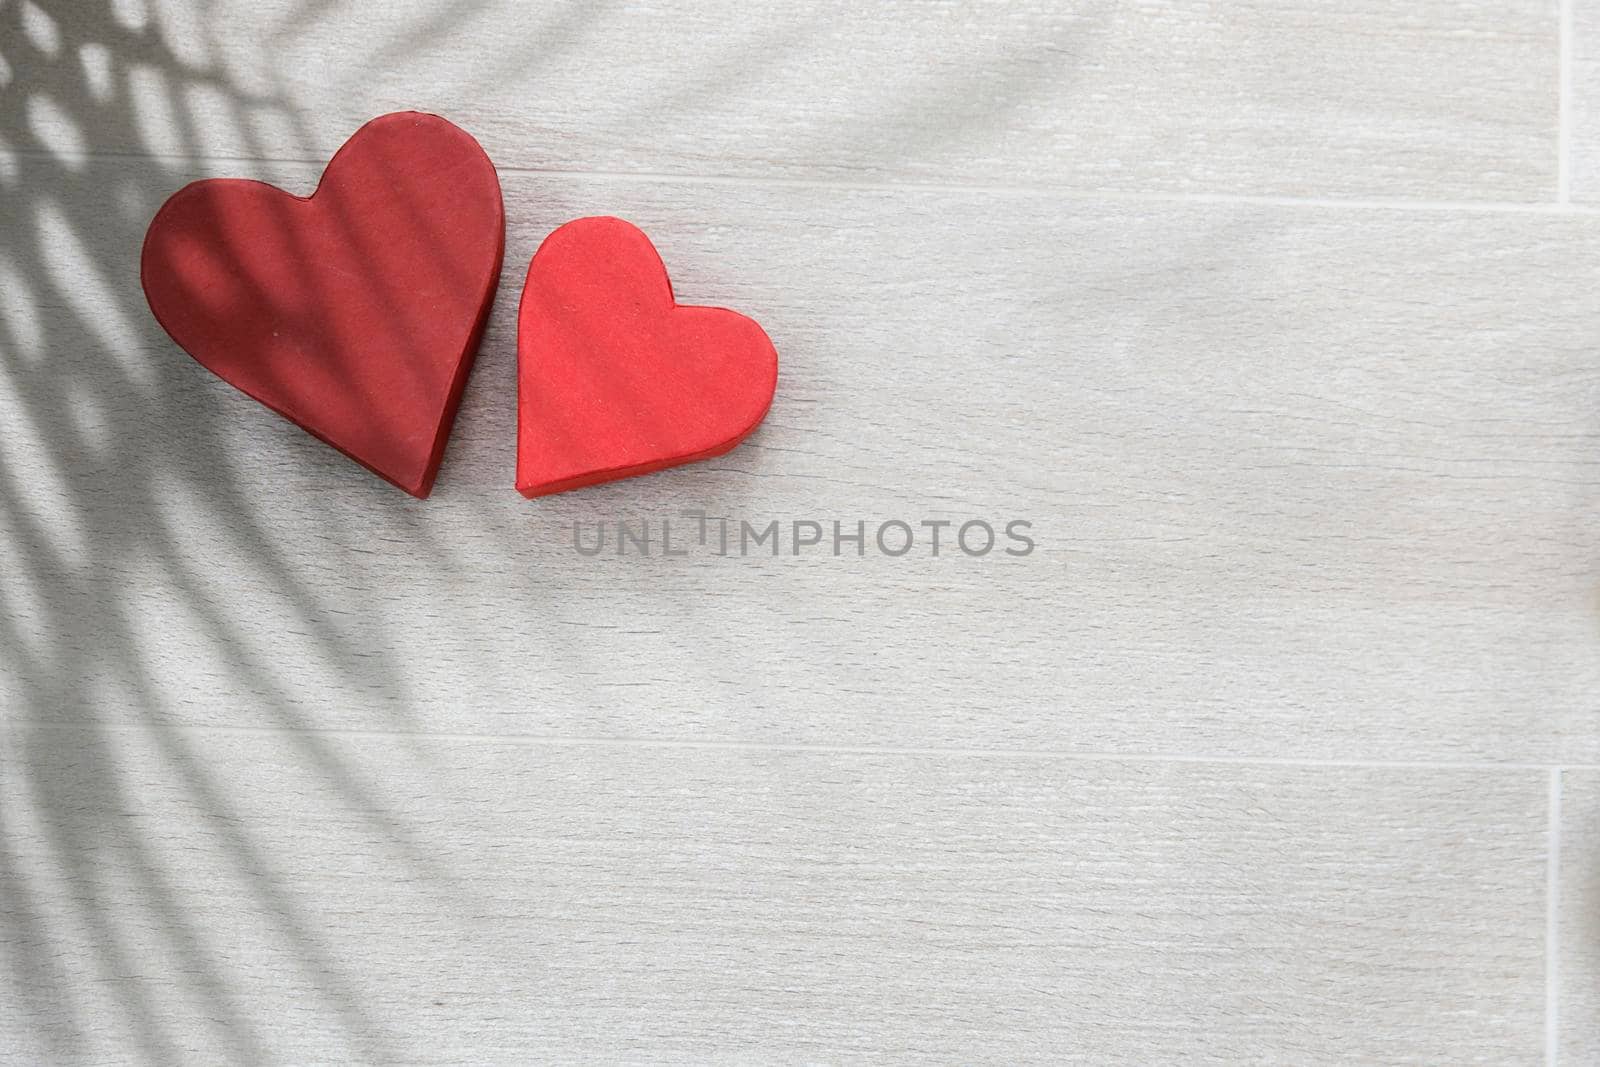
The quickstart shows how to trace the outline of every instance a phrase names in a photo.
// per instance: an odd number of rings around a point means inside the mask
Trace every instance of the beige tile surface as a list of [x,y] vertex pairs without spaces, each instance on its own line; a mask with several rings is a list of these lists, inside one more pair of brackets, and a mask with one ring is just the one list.
[[503,1062],[641,1059],[681,1062],[882,1061],[1297,1063],[1535,1062],[1543,1010],[1544,776],[1536,771],[1292,768],[628,747],[216,733],[21,729],[0,733],[0,960],[0,1057],[17,1062]]
[[365,119],[410,107],[448,114],[478,135],[501,166],[705,175],[1062,186],[1082,189],[1529,201],[1551,199],[1556,186],[1557,18],[1547,0],[1391,0],[1116,3],[1093,0],[1004,3],[643,3],[306,4],[285,0],[174,1],[139,16],[136,6],[27,2],[0,8],[9,67],[37,91],[6,135],[26,147],[323,159]]

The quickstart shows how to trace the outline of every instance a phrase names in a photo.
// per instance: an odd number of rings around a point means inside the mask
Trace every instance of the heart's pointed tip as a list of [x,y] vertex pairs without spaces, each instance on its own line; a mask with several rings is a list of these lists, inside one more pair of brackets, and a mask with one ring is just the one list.
[[555,494],[579,487],[585,483],[580,480],[566,479],[538,481],[526,481],[519,478],[516,483],[516,491],[525,498],[530,500]]
[[394,483],[415,499],[424,500],[430,497],[436,484],[441,464],[436,456],[432,462],[403,481],[396,480]]

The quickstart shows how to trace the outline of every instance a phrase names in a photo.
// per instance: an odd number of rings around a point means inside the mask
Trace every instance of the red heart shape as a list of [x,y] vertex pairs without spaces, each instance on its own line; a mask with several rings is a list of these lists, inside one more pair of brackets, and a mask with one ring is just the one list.
[[776,384],[777,356],[770,340],[755,321],[726,309],[677,305],[665,267],[650,240],[634,226],[614,217],[582,218],[559,227],[541,244],[530,265],[519,309],[517,490],[532,498],[722,455],[751,433],[769,410]]
[[404,112],[378,117],[359,129],[330,161],[314,194],[303,199],[256,180],[222,179],[193,182],[167,200],[149,226],[141,256],[141,281],[153,314],[177,344],[218,376],[414,496],[428,496],[499,278],[505,233],[500,188],[493,165],[473,137],[438,116]]

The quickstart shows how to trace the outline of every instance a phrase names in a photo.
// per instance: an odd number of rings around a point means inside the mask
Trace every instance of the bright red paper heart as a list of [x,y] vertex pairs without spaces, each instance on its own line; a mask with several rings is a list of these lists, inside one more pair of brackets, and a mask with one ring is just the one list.
[[769,338],[755,321],[726,309],[676,304],[666,269],[651,242],[640,230],[619,218],[584,218],[562,225],[543,242],[530,264],[519,312],[518,359],[519,368],[517,489],[529,498],[641,474],[720,455],[732,449],[755,429],[770,407],[776,385],[777,355]]
[[313,196],[300,198],[261,182],[233,179],[197,181],[178,191],[164,204],[148,228],[141,259],[141,281],[153,314],[178,345],[218,376],[414,496],[426,497],[431,488],[498,281],[505,236],[498,175],[473,137],[438,116],[404,112],[378,117],[359,129],[330,161]]

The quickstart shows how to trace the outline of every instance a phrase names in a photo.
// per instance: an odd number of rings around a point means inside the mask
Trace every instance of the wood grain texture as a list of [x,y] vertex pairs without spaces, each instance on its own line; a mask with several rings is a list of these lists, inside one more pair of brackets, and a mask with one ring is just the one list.
[[1589,769],[1562,771],[1558,897],[1557,986],[1559,993],[1559,1063],[1575,1065],[1600,1062],[1600,772]]
[[1590,204],[1600,201],[1600,4],[1592,0],[1567,0],[1571,15],[1568,112],[1570,139],[1568,147],[1570,174],[1570,194],[1573,200]]
[[[732,306],[762,321],[782,355],[778,399],[764,428],[727,459],[533,503],[513,492],[514,299],[500,300],[432,500],[417,506],[202,372],[166,340],[140,303],[131,266],[145,205],[64,190],[33,217],[36,264],[0,293],[14,356],[0,396],[15,416],[0,425],[0,569],[11,576],[0,611],[0,705],[9,716],[573,736],[616,736],[1358,759],[1600,760],[1592,696],[1600,682],[1595,597],[1600,548],[1594,333],[1600,220],[1519,215],[1203,205],[509,176],[506,293],[514,294],[532,248],[560,220],[600,211],[629,217],[656,238],[684,301]],[[751,521],[1031,520],[1039,548],[1031,557],[788,555],[582,558],[572,550],[573,521],[672,519],[685,507]],[[187,177],[152,164],[131,195],[154,198]]]
[[[37,87],[17,143],[42,149],[321,159],[370,116],[408,107],[437,111],[469,128],[501,166],[705,175],[1066,186],[1082,189],[1548,201],[1556,182],[1557,16],[1548,0],[1301,0],[965,3],[649,3],[598,7],[590,2],[342,5],[270,0],[164,2],[147,17],[93,4],[30,3],[0,6],[0,38],[15,76]],[[75,62],[80,49],[106,58],[101,62]]]
[[14,1062],[527,1062],[666,1062],[1495,1063],[1536,1063],[1542,1015],[1545,778],[1539,772],[1234,767],[467,742],[188,732],[10,729],[0,750],[0,946],[10,980],[0,984],[0,1057]]
[[[1600,217],[1461,201],[1548,203],[1558,193],[1558,5],[1547,0],[693,4],[0,0],[0,1063],[560,1062],[1539,1063],[1553,993],[1562,1065],[1596,1061],[1596,772],[1566,770],[1556,915],[1547,906],[1547,771],[1493,762],[1600,762],[1600,380],[1595,361]],[[136,288],[138,242],[161,199],[198,175],[257,175],[306,193],[331,150],[374,113],[436,109],[468,127],[503,168],[510,230],[502,295],[432,500],[410,501],[206,375],[160,333]],[[782,357],[777,403],[760,433],[722,461],[532,503],[513,491],[515,299],[532,249],[560,222],[598,212],[631,218],[658,242],[683,301],[733,306],[765,325]],[[576,555],[573,521],[671,520],[687,542],[686,507],[753,523],[1028,519],[1033,556],[881,555],[734,556]],[[1600,3],[1572,0],[1571,192],[1592,201],[1600,164]]]

